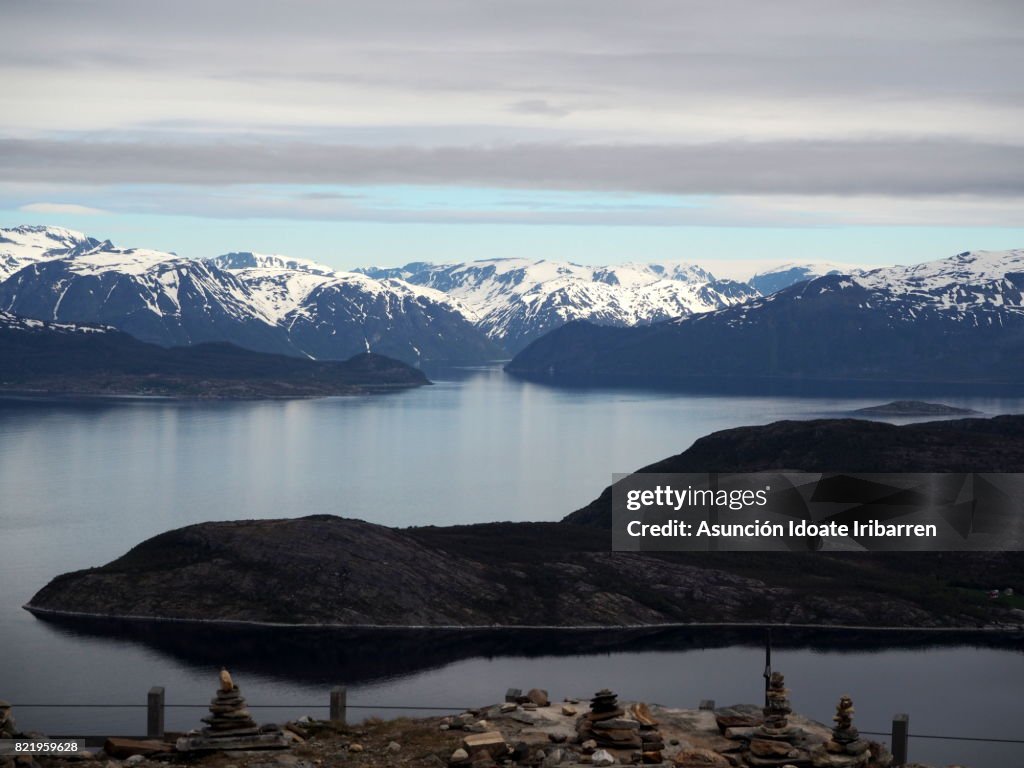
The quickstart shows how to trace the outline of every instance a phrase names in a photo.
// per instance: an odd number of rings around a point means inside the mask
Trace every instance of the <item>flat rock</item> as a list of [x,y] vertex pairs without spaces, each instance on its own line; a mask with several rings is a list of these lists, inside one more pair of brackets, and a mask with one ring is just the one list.
[[506,743],[502,733],[495,731],[484,732],[486,733],[475,734],[464,737],[462,744],[471,756],[476,751],[498,749],[491,754],[495,756],[502,754],[506,751]]
[[162,752],[170,752],[174,750],[171,745],[158,740],[139,740],[111,737],[104,742],[104,750],[107,754],[120,759],[124,759],[136,755],[146,756]]
[[672,757],[675,768],[731,768],[731,763],[719,753],[706,749],[693,748],[680,750]]

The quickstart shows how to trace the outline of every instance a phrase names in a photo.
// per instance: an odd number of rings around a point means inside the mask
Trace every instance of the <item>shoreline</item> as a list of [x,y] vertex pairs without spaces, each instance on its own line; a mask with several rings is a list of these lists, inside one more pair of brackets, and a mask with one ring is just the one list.
[[162,623],[195,624],[211,626],[298,629],[333,629],[419,631],[431,630],[446,631],[483,631],[490,630],[506,632],[511,630],[536,631],[590,631],[664,629],[751,629],[841,630],[865,632],[934,634],[951,633],[970,635],[1024,635],[1024,625],[1013,626],[955,627],[875,626],[826,624],[743,622],[684,622],[641,624],[566,625],[413,625],[263,622],[251,620],[201,619],[132,615],[119,615],[52,609],[23,604],[21,608],[35,616],[51,616],[67,618],[97,619],[141,623]]

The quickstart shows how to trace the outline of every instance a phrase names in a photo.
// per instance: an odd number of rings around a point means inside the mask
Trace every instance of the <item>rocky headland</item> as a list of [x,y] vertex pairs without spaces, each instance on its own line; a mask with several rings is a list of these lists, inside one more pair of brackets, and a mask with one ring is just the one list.
[[[867,627],[1021,627],[1024,613],[1014,600],[990,600],[985,592],[993,587],[1024,590],[1024,558],[1018,553],[616,553],[610,551],[610,488],[596,500],[559,523],[495,523],[467,526],[397,529],[326,515],[291,519],[201,523],[158,535],[104,566],[58,576],[34,596],[25,608],[40,616],[129,618],[298,625],[461,627],[568,627],[719,623],[816,624]],[[851,420],[790,422],[724,431],[702,438],[684,453],[640,470],[646,472],[743,471],[765,469],[876,471],[1021,471],[1024,466],[1024,417],[999,417],[902,426]]]

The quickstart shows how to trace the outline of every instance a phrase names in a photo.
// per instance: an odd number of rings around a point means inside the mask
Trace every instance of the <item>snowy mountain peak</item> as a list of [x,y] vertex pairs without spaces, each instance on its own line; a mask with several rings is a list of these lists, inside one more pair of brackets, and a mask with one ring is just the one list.
[[0,228],[0,281],[28,265],[50,259],[59,258],[98,246],[100,242],[82,233],[60,227],[23,225],[11,228]]
[[732,305],[757,295],[748,285],[716,280],[710,272],[686,262],[597,266],[519,258],[505,258],[436,265],[417,262],[393,269],[368,268],[359,271],[379,279],[393,278],[444,292],[472,310],[486,333],[515,352],[546,332],[579,318],[606,325],[629,326],[653,322]]
[[823,276],[839,274],[858,274],[863,270],[852,265],[829,262],[789,262],[757,273],[750,278],[749,283],[763,295],[769,295],[797,283]]
[[234,270],[253,269],[273,269],[303,272],[319,275],[330,275],[335,272],[330,267],[310,260],[277,254],[263,254],[251,252],[230,252],[207,260],[222,269]]

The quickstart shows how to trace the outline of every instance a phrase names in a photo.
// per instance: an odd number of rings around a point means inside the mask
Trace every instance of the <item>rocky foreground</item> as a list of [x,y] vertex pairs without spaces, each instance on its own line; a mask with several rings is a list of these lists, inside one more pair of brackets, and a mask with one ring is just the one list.
[[[852,721],[854,708],[848,697],[840,697],[831,727],[791,712],[781,675],[774,674],[764,706],[742,705],[715,708],[713,702],[704,702],[699,709],[678,709],[638,702],[620,702],[612,691],[600,690],[590,700],[575,698],[553,701],[544,689],[509,689],[503,700],[456,715],[423,719],[369,720],[354,726],[304,717],[282,725],[254,725],[254,731],[274,737],[261,748],[253,748],[253,737],[224,736],[224,718],[235,716],[249,721],[248,711],[226,713],[221,705],[226,692],[241,699],[237,685],[218,692],[205,725],[186,733],[148,740],[108,737],[102,749],[90,749],[73,757],[0,758],[1,768],[56,768],[71,764],[83,768],[153,768],[169,764],[224,768],[370,768],[407,766],[411,768],[579,768],[586,766],[649,765],[676,768],[889,768],[893,759],[885,745],[860,736]],[[6,737],[16,734],[8,709],[8,719]]]

